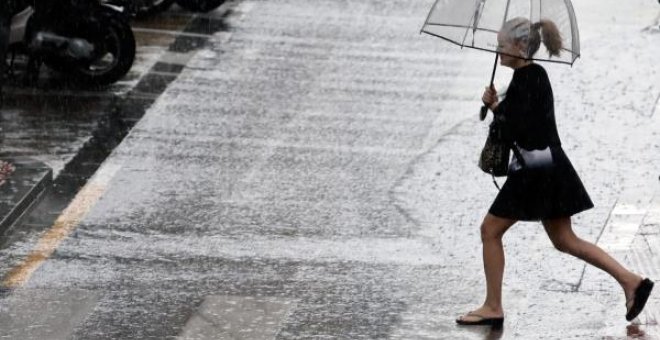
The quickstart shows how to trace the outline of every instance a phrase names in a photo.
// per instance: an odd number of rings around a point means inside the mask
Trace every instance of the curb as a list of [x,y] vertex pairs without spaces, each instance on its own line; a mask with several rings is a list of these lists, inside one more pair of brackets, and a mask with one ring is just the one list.
[[0,235],[8,229],[36,203],[40,199],[41,195],[52,183],[52,169],[43,163],[29,158],[9,158],[5,160],[12,163],[15,167],[15,171],[7,181],[0,188]]

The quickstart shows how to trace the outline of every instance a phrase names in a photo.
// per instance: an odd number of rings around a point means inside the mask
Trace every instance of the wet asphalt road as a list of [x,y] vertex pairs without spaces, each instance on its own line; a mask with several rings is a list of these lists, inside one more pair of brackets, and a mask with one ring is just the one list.
[[[427,4],[421,3],[394,17],[392,13],[404,3],[345,4],[329,2],[316,3],[290,2],[242,2],[228,21],[232,36],[216,35],[207,50],[199,53],[132,131],[99,173],[114,173],[100,201],[24,286],[7,297],[6,310],[21,310],[13,320],[30,320],[25,316],[39,311],[47,300],[48,312],[39,319],[44,326],[28,334],[57,331],[73,338],[98,339],[232,338],[230,333],[242,339],[331,337],[378,338],[394,336],[409,302],[426,300],[428,291],[437,296],[437,258],[420,261],[411,249],[431,247],[427,242],[408,238],[417,227],[397,205],[391,190],[419,152],[437,117],[435,88],[416,85],[416,77],[433,78],[436,85],[451,87],[458,73],[432,67],[445,47],[422,48],[427,42],[413,38]],[[37,242],[23,229],[4,250],[3,269],[15,268]],[[25,221],[42,231],[49,204]],[[18,336],[28,321],[5,324],[5,335]],[[401,46],[426,50],[427,55],[401,51]],[[396,65],[401,58],[418,66],[402,68]],[[460,58],[448,55],[446,63],[461,64]],[[440,123],[449,126],[465,117],[456,117]],[[462,93],[447,93],[446,99],[461,99]],[[401,26],[410,28],[409,33],[401,34]],[[401,104],[411,109],[401,114]]]
[[[222,21],[223,30],[196,53],[163,53],[163,43],[177,34],[158,34],[145,23],[143,39],[159,41],[152,52],[151,80],[141,84],[141,74],[116,88],[120,101],[104,92],[88,107],[96,107],[111,131],[127,131],[133,104],[151,105],[120,145],[106,148],[112,152],[101,166],[61,167],[63,174],[89,171],[96,175],[80,190],[56,190],[9,236],[0,253],[0,270],[6,277],[18,277],[15,288],[6,292],[1,302],[0,335],[10,339],[536,339],[592,338],[625,339],[631,331],[611,307],[622,298],[585,279],[593,285],[580,288],[585,267],[551,252],[549,241],[529,227],[518,231],[509,251],[527,255],[511,259],[505,289],[509,320],[504,333],[480,329],[457,329],[452,318],[479,302],[483,288],[478,260],[477,206],[485,208],[492,192],[488,178],[451,169],[452,163],[468,169],[461,144],[486,128],[475,120],[478,89],[489,74],[490,58],[475,54],[460,54],[452,47],[417,36],[429,2],[360,1],[240,1]],[[606,223],[607,211],[579,220],[597,226]],[[160,97],[157,90],[160,77],[174,80]],[[580,229],[592,240],[601,230],[583,225]],[[97,129],[98,116],[79,125]],[[647,324],[648,340],[659,333],[653,324]],[[117,107],[118,116],[107,117],[107,107]],[[15,273],[29,273],[24,281]]]

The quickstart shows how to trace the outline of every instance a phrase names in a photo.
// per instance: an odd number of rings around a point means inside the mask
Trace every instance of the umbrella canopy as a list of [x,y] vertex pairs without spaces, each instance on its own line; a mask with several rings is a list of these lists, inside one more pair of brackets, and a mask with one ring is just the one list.
[[[550,55],[547,51],[539,50],[531,59],[535,60],[573,64],[580,54],[579,33],[573,8],[570,0],[437,0],[433,6],[421,31],[428,34],[441,38],[461,46],[493,52],[497,52],[498,46],[497,35],[504,23],[515,18],[526,19],[531,23],[536,23],[543,19],[551,21],[557,26],[563,41],[563,45],[560,55]],[[527,31],[523,26],[519,31],[520,36],[532,32],[527,24]]]

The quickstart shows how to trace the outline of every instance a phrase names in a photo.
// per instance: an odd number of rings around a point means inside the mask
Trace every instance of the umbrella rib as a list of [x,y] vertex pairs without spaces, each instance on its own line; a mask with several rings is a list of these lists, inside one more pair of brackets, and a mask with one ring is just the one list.
[[[460,25],[450,24],[430,23],[429,23],[425,25],[428,26],[432,26],[451,27],[460,28],[464,28],[468,29],[473,27],[470,26]],[[476,28],[476,30],[481,31],[483,31],[493,33],[498,33],[498,31],[496,30],[485,28]]]
[[479,21],[480,21],[482,15],[486,0],[479,0],[479,2],[476,9],[474,22],[473,26],[472,45],[476,44],[475,43],[475,37],[478,30]]
[[[537,58],[531,58],[531,60],[554,63],[563,64],[573,65],[574,61],[568,62],[570,61],[556,60],[545,59]],[[466,45],[461,47],[465,47],[473,49],[487,52],[503,54],[504,55],[508,55],[515,58],[519,58],[519,56],[512,55],[483,48],[479,47]],[[462,45],[458,42],[442,36],[431,32],[426,31],[422,31],[422,32],[441,39],[447,41],[456,45],[460,46]]]
[[470,18],[470,22],[472,22],[472,24],[473,25],[465,27],[467,28],[464,35],[461,45],[462,47],[465,46],[465,41],[469,32],[469,28],[474,28],[476,24],[476,13],[474,10],[473,13],[471,20]]
[[[577,48],[577,57],[573,51],[570,52],[573,54],[573,62],[580,56],[579,35],[579,31],[577,26],[577,22],[575,19],[574,10],[572,4],[570,0],[564,0],[567,9],[571,26],[571,34],[575,33],[575,37],[571,36],[571,44],[573,49]],[[577,46],[575,45],[577,41]]]
[[[461,46],[461,43],[450,39],[445,37],[443,37],[423,29],[420,33],[425,33],[433,36],[441,38],[450,42],[457,45]],[[465,47],[469,47],[480,50],[487,51],[495,53],[499,53],[495,50],[490,50],[486,48],[481,48],[468,45],[463,46]],[[454,25],[432,24],[428,25],[444,26],[453,27],[466,28],[466,26]],[[565,51],[573,55],[576,55],[576,52],[566,47],[562,47],[561,50]],[[495,33],[497,33],[497,31],[486,29],[478,29],[480,30]],[[552,60],[538,59],[538,58],[533,60],[548,61]]]
[[431,10],[427,16],[427,17],[424,24],[420,30],[420,35],[423,31],[425,26],[429,24],[428,22],[437,5],[440,0],[436,0],[436,1],[431,9]]
[[504,15],[503,24],[503,26],[505,22],[506,24],[507,19],[510,6],[510,0],[507,0],[507,2]]

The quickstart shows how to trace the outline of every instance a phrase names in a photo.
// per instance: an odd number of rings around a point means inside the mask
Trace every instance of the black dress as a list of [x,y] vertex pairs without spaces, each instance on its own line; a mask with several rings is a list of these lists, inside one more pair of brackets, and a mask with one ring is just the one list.
[[489,210],[492,215],[504,218],[526,221],[534,221],[571,216],[594,206],[580,179],[562,148],[557,129],[554,113],[554,105],[552,89],[546,72],[539,64],[532,64],[515,70],[505,98],[495,110],[494,115],[503,115],[508,132],[509,139],[526,150],[540,150],[550,146],[554,165],[549,168],[537,170],[526,169],[510,174]]

